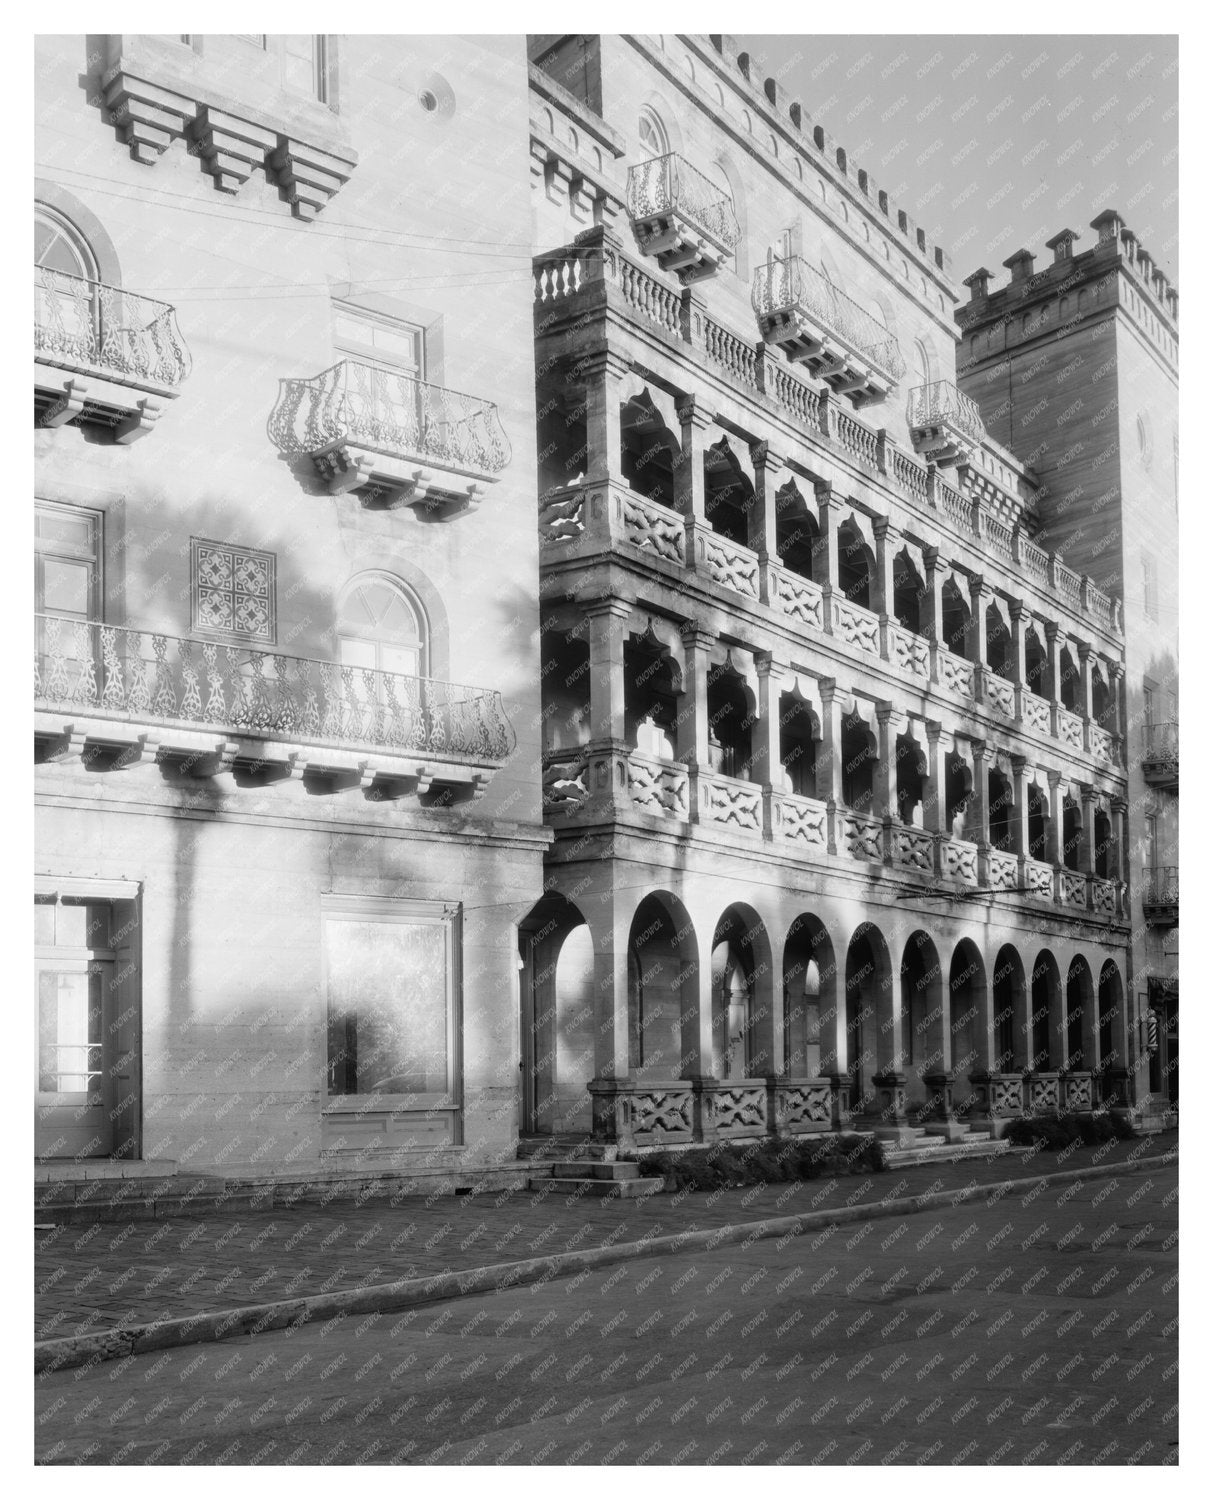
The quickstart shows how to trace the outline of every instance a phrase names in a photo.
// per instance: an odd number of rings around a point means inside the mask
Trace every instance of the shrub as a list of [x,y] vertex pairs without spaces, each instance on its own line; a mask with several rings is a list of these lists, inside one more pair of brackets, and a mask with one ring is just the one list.
[[887,1170],[883,1147],[875,1137],[852,1134],[840,1136],[758,1140],[747,1143],[718,1143],[711,1147],[694,1147],[678,1152],[659,1151],[636,1156],[641,1175],[666,1177],[677,1191],[686,1188],[703,1191]]
[[1002,1138],[1016,1145],[1038,1145],[1041,1149],[1054,1152],[1078,1142],[1087,1145],[1096,1145],[1114,1139],[1132,1139],[1135,1134],[1129,1122],[1105,1114],[1065,1115],[1058,1117],[1033,1117],[1017,1119],[1011,1122]]

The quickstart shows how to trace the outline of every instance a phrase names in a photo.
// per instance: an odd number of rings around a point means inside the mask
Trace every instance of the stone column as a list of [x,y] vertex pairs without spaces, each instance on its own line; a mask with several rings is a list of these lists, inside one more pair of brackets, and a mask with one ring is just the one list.
[[1061,706],[1061,656],[1063,645],[1063,640],[1060,628],[1056,622],[1047,621],[1044,626],[1049,666],[1049,690],[1051,701],[1051,732],[1055,737],[1058,732],[1058,710]]
[[1011,759],[1013,786],[1013,835],[1015,852],[1020,858],[1020,886],[1026,886],[1024,863],[1030,856],[1029,800],[1028,795],[1029,778],[1032,767],[1025,757],[1012,754]]
[[970,743],[973,762],[973,790],[966,807],[965,824],[966,836],[977,845],[982,855],[988,850],[989,838],[989,768],[988,747],[985,741],[973,739]]
[[[693,623],[683,624],[680,631],[684,645],[686,665],[682,698],[676,724],[676,756],[693,771],[709,769],[707,685],[709,655],[715,636]],[[691,796],[692,818],[696,815],[697,799]]]
[[1046,847],[1047,857],[1054,866],[1055,874],[1055,887],[1060,893],[1060,881],[1057,873],[1063,865],[1064,823],[1064,804],[1063,779],[1061,773],[1047,768],[1046,772],[1049,788],[1049,827]]
[[1023,694],[1027,685],[1026,647],[1027,625],[1027,613],[1023,600],[1010,600],[1009,613],[1011,625],[1012,663],[1013,678],[1015,686],[1015,709],[1017,721],[1022,722],[1023,712]]
[[873,810],[875,817],[897,820],[896,774],[897,766],[897,735],[904,725],[906,716],[896,710],[891,701],[879,701],[875,704],[878,727],[878,747],[879,761],[876,773],[875,804]]
[[1083,722],[1083,747],[1089,754],[1092,749],[1092,738],[1091,733],[1093,689],[1093,650],[1088,642],[1079,642],[1077,646],[1080,670],[1080,712]]
[[628,946],[631,904],[625,893],[621,895],[609,888],[599,893],[598,902],[588,904],[594,946],[595,1078],[602,1082],[621,1081],[629,1077],[629,1035]]
[[[674,475],[674,489],[676,504],[687,521],[701,527],[707,527],[705,512],[706,485],[704,461],[708,443],[706,435],[715,418],[701,397],[687,396],[678,401],[677,412],[681,429],[681,447]],[[688,558],[693,557],[695,550],[688,540]]]
[[1112,878],[1122,885],[1126,881],[1125,866],[1125,855],[1127,847],[1126,832],[1126,821],[1128,810],[1128,803],[1124,799],[1116,798],[1111,801],[1111,817],[1113,841],[1112,856],[1109,865]]
[[615,351],[603,350],[586,357],[576,366],[584,380],[584,392],[586,427],[586,478],[601,481],[622,479],[621,424],[622,384],[630,368],[630,362]]
[[986,610],[992,591],[980,574],[970,578],[970,627],[966,641],[966,654],[974,664],[974,697],[979,704],[984,702],[984,682],[988,669],[986,665],[987,647],[987,633]]
[[925,723],[928,746],[927,751],[928,773],[923,805],[924,827],[933,834],[949,837],[951,832],[946,815],[946,758],[952,746],[952,736],[944,731],[941,722],[927,719]]
[[821,764],[824,759],[827,780],[825,786],[828,809],[829,854],[837,854],[836,835],[838,812],[842,802],[842,708],[836,680],[826,678],[818,681],[822,708],[822,747],[819,762],[818,791],[822,790]]
[[927,596],[928,616],[926,624],[926,633],[930,642],[931,666],[931,677],[933,682],[938,682],[938,668],[936,655],[943,643],[943,606],[942,595],[943,565],[939,550],[935,547],[926,547],[923,551]]
[[588,638],[590,661],[590,699],[591,743],[608,741],[621,748],[626,742],[624,695],[624,645],[631,606],[627,601],[609,596],[586,602],[582,609],[588,624]]
[[883,616],[894,618],[894,600],[895,594],[894,567],[897,551],[901,541],[901,534],[887,518],[879,517],[873,521],[873,532],[876,545],[877,603],[878,612]]
[[1094,787],[1083,785],[1081,789],[1082,819],[1082,838],[1079,850],[1079,868],[1088,876],[1088,885],[1095,872],[1095,853],[1096,845],[1095,824],[1098,796]]
[[750,456],[754,467],[755,485],[754,508],[749,519],[749,545],[758,555],[761,563],[778,562],[776,492],[780,483],[780,476],[785,467],[784,460],[771,451],[768,442],[758,442],[750,446]]
[[814,559],[814,580],[822,587],[824,599],[824,618],[827,630],[831,628],[832,614],[831,599],[838,586],[838,531],[841,503],[829,484],[817,486],[815,492],[818,509],[820,536],[819,550]]
[[755,663],[758,679],[758,719],[753,731],[751,766],[751,780],[760,785],[769,787],[775,785],[777,769],[780,765],[780,690],[782,674],[769,650],[755,653]]

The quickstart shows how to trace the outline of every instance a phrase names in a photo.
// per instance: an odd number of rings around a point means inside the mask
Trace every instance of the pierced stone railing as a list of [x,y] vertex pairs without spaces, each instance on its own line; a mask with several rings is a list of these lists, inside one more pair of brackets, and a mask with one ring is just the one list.
[[779,564],[769,562],[769,604],[790,618],[818,630],[824,629],[823,595],[820,586]]
[[773,792],[771,797],[772,813],[771,821],[773,838],[787,841],[801,848],[825,852],[829,844],[829,809],[826,803],[789,793]]
[[545,545],[573,541],[584,533],[586,520],[585,511],[586,493],[580,485],[553,491],[539,498],[539,527],[541,542]]
[[1056,569],[1056,587],[1059,594],[1072,608],[1078,609],[1081,595],[1081,577],[1058,559]]
[[627,211],[635,224],[674,215],[681,219],[731,254],[740,239],[740,227],[729,198],[722,188],[675,152],[635,164],[629,169],[626,194]]
[[1066,709],[1059,704],[1057,708],[1057,740],[1066,747],[1081,751],[1083,747],[1083,721],[1079,716]]
[[676,337],[681,336],[681,296],[625,257],[619,257],[619,285],[626,303],[665,331]]
[[987,541],[991,550],[1009,561],[1013,557],[1012,536],[1012,528],[993,515],[987,515],[985,521]]
[[1110,766],[1116,766],[1118,759],[1114,736],[1100,726],[1092,722],[1090,726],[1090,752],[1094,758]]
[[878,656],[880,652],[880,627],[879,616],[865,608],[835,593],[832,598],[833,613],[832,634],[850,646],[854,646]]
[[765,1081],[711,1082],[704,1080],[698,1086],[703,1134],[705,1139],[751,1138],[768,1134],[770,1129],[768,1113],[768,1087]]
[[774,1118],[775,1132],[780,1135],[799,1134],[829,1130],[833,1123],[833,1107],[832,1088],[828,1079],[816,1080],[776,1081],[774,1085]]
[[753,551],[732,541],[723,534],[706,532],[698,533],[697,540],[704,568],[712,582],[754,599],[759,599],[759,559]]
[[906,825],[894,823],[892,827],[891,840],[892,863],[901,867],[914,869],[927,874],[934,873],[936,838],[932,833]]
[[1117,887],[1115,881],[1097,877],[1092,882],[1092,908],[1097,914],[1109,917],[1116,916],[1117,901],[1116,897]]
[[372,747],[481,761],[504,761],[515,747],[515,737],[497,691],[289,655],[242,645],[190,640],[162,633],[36,614],[35,706],[142,724],[176,724],[301,743]]
[[890,621],[888,627],[888,657],[890,664],[907,676],[929,682],[930,674],[930,658],[929,643],[925,638]]
[[664,561],[681,566],[686,563],[686,527],[682,516],[659,503],[648,500],[632,491],[626,491],[612,486],[610,500],[612,509],[611,524],[612,533],[620,540],[638,548],[652,552]]
[[511,449],[493,402],[421,381],[400,372],[345,358],[313,378],[282,380],[278,400],[269,420],[269,435],[284,454],[320,456],[349,445],[485,479],[498,476],[511,460]]
[[1027,1114],[1055,1113],[1059,1110],[1061,1102],[1061,1081],[1059,1073],[1052,1071],[1031,1071],[1025,1077],[1026,1103],[1025,1107]]
[[939,646],[936,651],[937,673],[938,682],[941,687],[970,698],[974,690],[974,668],[971,662],[953,653],[943,646]]
[[1020,565],[1027,575],[1041,582],[1047,581],[1048,573],[1048,552],[1026,537],[1020,537]]
[[940,874],[946,878],[953,879],[975,887],[978,883],[978,851],[976,843],[946,838],[940,841]]
[[638,810],[660,817],[673,818],[680,821],[688,821],[690,817],[690,777],[687,768],[680,763],[661,760],[633,750],[629,753],[627,767],[627,789],[629,797]]
[[787,316],[805,318],[818,329],[843,341],[857,357],[877,367],[892,385],[904,375],[905,367],[896,339],[873,315],[833,284],[826,276],[798,255],[782,260],[772,258],[756,267],[750,301],[761,323]]
[[873,469],[879,469],[877,434],[865,424],[860,422],[850,413],[840,407],[835,401],[829,407],[829,422],[830,434],[844,450]]
[[1025,687],[1020,692],[1021,714],[1024,729],[1047,735],[1051,734],[1051,703]]
[[1087,904],[1087,879],[1085,874],[1063,868],[1059,872],[1059,904],[1073,908],[1084,909]]
[[974,1114],[993,1119],[1015,1118],[1023,1114],[1024,1108],[1024,1080],[1021,1074],[991,1072],[972,1075],[971,1079],[974,1092]]
[[1093,1075],[1087,1071],[1067,1071],[1060,1080],[1062,1087],[1062,1108],[1067,1111],[1090,1111],[1093,1107]]
[[545,813],[561,814],[575,811],[588,800],[589,790],[587,785],[588,757],[584,750],[570,750],[546,753],[543,760],[542,797]]
[[700,770],[698,774],[700,822],[729,826],[747,832],[763,834],[762,800],[762,785]]
[[592,1098],[592,1121],[595,1138],[629,1145],[648,1146],[688,1143],[695,1138],[695,1084],[676,1080],[649,1083],[595,1079],[587,1086]]
[[709,358],[738,382],[756,390],[758,385],[757,370],[757,358],[754,346],[712,320],[705,317],[703,325],[704,348]]
[[820,398],[817,392],[794,375],[783,364],[774,364],[772,386],[775,399],[804,427],[817,431],[820,423]]
[[906,414],[907,425],[912,430],[950,426],[977,445],[986,439],[986,433],[978,406],[950,381],[940,380],[913,388],[908,394]]
[[170,389],[179,385],[191,371],[191,356],[177,326],[175,307],[139,294],[44,267],[35,267],[35,302],[34,335],[35,359],[44,363],[97,374],[122,383],[143,382]]
[[939,492],[941,508],[949,521],[962,533],[972,533],[972,523],[970,507],[958,490],[945,482],[939,481]]
[[991,848],[987,855],[987,885],[992,891],[1013,892],[1019,889],[1019,860],[1015,854]]
[[1049,863],[1031,858],[1024,858],[1024,891],[1030,897],[1049,902],[1053,902],[1054,892],[1054,867]]
[[883,821],[860,813],[844,810],[840,814],[841,828],[841,844],[852,858],[872,862],[882,863],[884,854],[883,845]]
[[906,492],[923,504],[928,503],[929,489],[929,481],[926,468],[915,459],[890,444],[888,451],[890,475]]
[[983,694],[986,705],[1008,718],[1013,718],[1015,713],[1015,695],[1014,684],[995,673],[990,668],[983,672]]

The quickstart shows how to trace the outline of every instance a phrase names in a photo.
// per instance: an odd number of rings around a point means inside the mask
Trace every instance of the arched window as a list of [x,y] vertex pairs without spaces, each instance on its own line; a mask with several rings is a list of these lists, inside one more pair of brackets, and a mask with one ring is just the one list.
[[66,218],[44,204],[37,204],[35,209],[36,323],[40,340],[64,353],[73,353],[87,359],[99,340],[100,311],[96,284],[99,280],[96,258],[86,240]]
[[428,632],[424,613],[419,602],[403,584],[384,575],[370,574],[355,579],[343,591],[336,616],[341,665],[412,676],[428,676]]
[[638,133],[640,147],[644,156],[651,158],[667,155],[670,151],[668,135],[658,115],[650,106],[645,106],[640,113]]
[[918,383],[923,386],[929,385],[932,380],[930,355],[922,340],[916,338],[914,346],[918,378]]

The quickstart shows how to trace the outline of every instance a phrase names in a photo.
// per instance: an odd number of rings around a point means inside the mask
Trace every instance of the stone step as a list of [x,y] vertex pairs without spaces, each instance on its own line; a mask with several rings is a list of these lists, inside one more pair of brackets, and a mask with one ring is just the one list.
[[618,1145],[599,1142],[580,1136],[543,1136],[520,1138],[516,1152],[517,1160],[581,1160],[614,1161],[618,1154]]
[[1009,1146],[1000,1141],[975,1139],[956,1142],[934,1141],[914,1147],[892,1150],[886,1149],[886,1164],[893,1167],[949,1160],[1024,1154],[1028,1148]]
[[639,1165],[634,1162],[588,1160],[559,1160],[551,1162],[551,1174],[554,1178],[563,1179],[592,1178],[619,1181],[637,1179],[640,1175]]
[[651,1177],[617,1180],[596,1177],[562,1178],[547,1176],[532,1176],[529,1180],[530,1190],[583,1197],[633,1199],[661,1193],[664,1189],[663,1178]]

